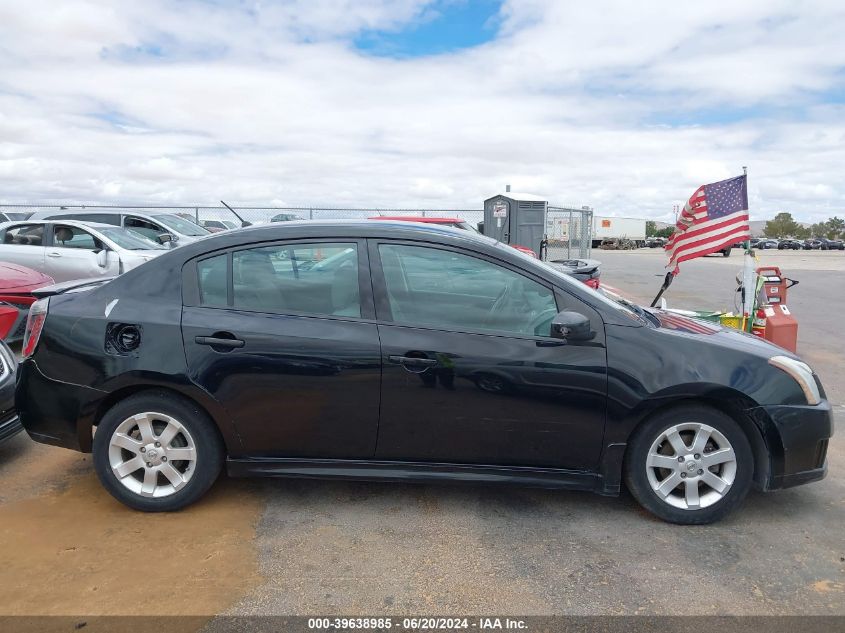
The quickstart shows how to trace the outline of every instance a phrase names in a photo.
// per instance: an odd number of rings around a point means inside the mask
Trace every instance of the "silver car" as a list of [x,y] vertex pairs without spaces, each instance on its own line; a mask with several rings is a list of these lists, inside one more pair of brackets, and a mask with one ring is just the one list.
[[187,217],[157,210],[149,210],[91,209],[81,210],[58,210],[40,211],[33,214],[29,219],[34,220],[72,220],[89,224],[94,223],[109,224],[126,228],[141,234],[145,237],[171,247],[190,243],[211,233]]
[[28,221],[7,222],[0,224],[0,261],[15,263],[47,274],[57,282],[79,279],[116,276],[141,264],[167,251],[166,247],[150,240],[135,232],[116,226],[105,224],[92,224],[75,221]]

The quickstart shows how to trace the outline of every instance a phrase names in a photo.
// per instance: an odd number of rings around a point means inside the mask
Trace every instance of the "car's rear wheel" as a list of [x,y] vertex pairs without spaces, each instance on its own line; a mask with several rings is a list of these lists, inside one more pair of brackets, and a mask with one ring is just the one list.
[[152,391],[132,396],[116,404],[105,414],[96,430],[93,446],[94,466],[101,483],[118,500],[135,509],[146,511],[169,511],[181,509],[199,499],[211,486],[222,468],[223,458],[222,445],[210,419],[190,401],[171,393]]
[[625,474],[628,488],[641,505],[660,518],[673,523],[686,524],[704,524],[719,520],[740,504],[750,489],[754,469],[753,456],[748,439],[737,423],[724,413],[704,406],[690,405],[664,411],[645,422],[632,437],[626,457]]

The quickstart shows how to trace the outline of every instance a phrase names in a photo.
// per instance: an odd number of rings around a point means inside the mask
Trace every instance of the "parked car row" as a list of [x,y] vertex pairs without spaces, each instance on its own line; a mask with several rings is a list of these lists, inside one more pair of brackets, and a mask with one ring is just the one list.
[[87,223],[107,224],[128,229],[140,234],[150,240],[173,246],[189,243],[210,234],[209,230],[197,224],[191,219],[182,215],[153,211],[149,212],[93,209],[81,210],[52,210],[32,213],[30,220],[70,220]]
[[845,242],[842,240],[835,240],[824,238],[816,238],[801,240],[790,238],[775,239],[771,238],[751,238],[751,247],[763,250],[768,249],[791,250],[845,250]]

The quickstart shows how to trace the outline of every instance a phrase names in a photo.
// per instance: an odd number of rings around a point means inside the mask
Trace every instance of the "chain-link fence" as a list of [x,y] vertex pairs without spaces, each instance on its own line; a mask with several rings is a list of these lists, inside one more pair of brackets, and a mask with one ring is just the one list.
[[[375,216],[425,217],[458,218],[475,227],[484,219],[484,209],[421,209],[367,208],[293,207],[251,207],[233,206],[234,212],[223,206],[168,206],[84,205],[0,205],[0,221],[23,219],[34,212],[47,211],[120,211],[150,214],[172,214],[188,217],[200,224],[222,227],[219,223],[223,223],[233,228],[245,221],[252,223],[270,222],[275,218],[287,220],[295,219],[318,220],[347,219],[364,219]],[[550,206],[548,210],[546,235],[548,240],[546,259],[553,260],[589,257],[591,244],[592,210]]]
[[580,258],[588,258],[591,252],[592,211],[589,207],[579,208],[556,207],[548,206],[546,236],[547,242],[546,259],[550,261]]
[[131,205],[0,205],[0,213],[10,217],[1,219],[18,219],[15,214],[66,210],[70,212],[83,210],[98,211],[123,211],[150,214],[174,214],[188,217],[201,224],[211,221],[233,222],[239,226],[243,220],[254,224],[268,222],[278,216],[288,219],[322,220],[341,219],[364,219],[375,216],[430,217],[459,218],[475,226],[483,220],[483,209],[422,209],[370,208],[291,207],[253,207],[233,206],[234,212],[223,206],[175,206]]

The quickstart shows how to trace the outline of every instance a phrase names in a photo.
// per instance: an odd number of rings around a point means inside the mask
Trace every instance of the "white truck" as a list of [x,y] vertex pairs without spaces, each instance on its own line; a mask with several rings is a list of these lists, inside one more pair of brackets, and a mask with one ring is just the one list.
[[638,248],[644,245],[646,237],[646,219],[594,215],[591,237],[593,248],[598,248],[603,240],[616,239],[633,241]]

